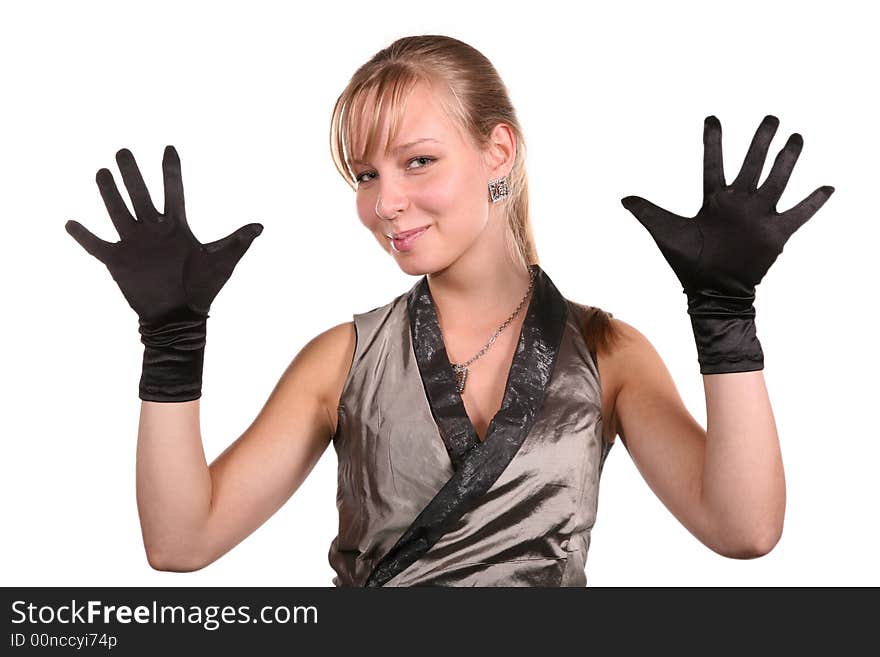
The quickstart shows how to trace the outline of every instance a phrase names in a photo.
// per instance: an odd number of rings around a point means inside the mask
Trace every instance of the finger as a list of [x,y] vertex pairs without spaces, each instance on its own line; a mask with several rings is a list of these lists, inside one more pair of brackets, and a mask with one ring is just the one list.
[[660,232],[665,232],[664,229],[669,227],[669,222],[678,219],[685,219],[673,214],[647,200],[637,196],[628,196],[621,200],[623,206],[633,214],[639,221],[653,236]]
[[778,153],[771,171],[766,180],[758,191],[759,193],[772,200],[774,204],[779,200],[789,180],[796,162],[802,150],[804,140],[800,134],[794,133],[789,138],[782,150]]
[[762,171],[768,150],[779,124],[779,118],[768,114],[763,119],[754,136],[740,171],[732,186],[752,190],[756,189],[758,180]]
[[163,169],[165,202],[164,215],[185,221],[185,208],[180,159],[174,146],[168,145],[165,149],[163,157]]
[[129,211],[118,189],[111,172],[106,168],[101,168],[96,175],[96,181],[110,217],[120,237],[124,240],[131,236],[136,227],[136,221]]
[[115,245],[97,237],[75,220],[69,220],[65,225],[66,231],[90,254],[102,262],[106,264],[109,256],[114,246]]
[[205,247],[210,247],[209,258],[213,268],[220,273],[224,283],[231,276],[236,266],[253,241],[262,231],[262,224],[250,224],[240,228],[230,235]]
[[824,186],[817,189],[807,197],[794,207],[778,216],[775,221],[783,232],[786,240],[821,208],[834,191],[834,187],[830,186]]
[[125,185],[129,193],[137,218],[142,221],[156,219],[159,214],[151,199],[145,183],[133,155],[129,149],[123,148],[116,153],[116,159]]
[[723,168],[722,143],[722,133],[720,121],[714,116],[710,116],[705,119],[704,126],[704,196],[707,196],[724,187],[725,183]]
[[697,221],[679,216],[669,212],[640,197],[631,196],[621,199],[624,205],[645,227],[684,287],[688,285],[684,274],[699,255],[702,246],[702,234]]
[[231,234],[219,240],[203,245],[209,254],[221,256],[224,261],[228,260],[233,262],[233,266],[244,254],[250,246],[254,239],[261,234],[263,230],[263,226],[258,223],[252,223],[238,229]]

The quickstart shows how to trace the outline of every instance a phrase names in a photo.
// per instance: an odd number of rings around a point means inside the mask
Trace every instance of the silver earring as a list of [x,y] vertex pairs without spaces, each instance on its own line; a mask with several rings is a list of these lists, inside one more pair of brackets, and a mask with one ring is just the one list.
[[509,195],[508,176],[489,181],[488,185],[490,198],[493,203],[495,203],[502,200]]

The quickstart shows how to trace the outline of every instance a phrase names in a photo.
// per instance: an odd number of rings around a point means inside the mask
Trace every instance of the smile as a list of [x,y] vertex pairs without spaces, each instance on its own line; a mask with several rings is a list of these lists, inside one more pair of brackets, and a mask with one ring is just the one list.
[[427,226],[409,231],[398,234],[402,236],[398,237],[385,234],[390,239],[392,246],[395,251],[402,252],[410,250],[418,238],[422,236],[431,226]]

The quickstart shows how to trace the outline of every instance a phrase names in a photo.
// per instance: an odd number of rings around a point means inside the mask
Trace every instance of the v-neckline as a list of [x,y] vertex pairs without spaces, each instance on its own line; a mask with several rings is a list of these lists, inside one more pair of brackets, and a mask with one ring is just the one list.
[[[423,383],[427,402],[455,468],[471,450],[492,440],[499,422],[522,422],[524,407],[539,389],[542,394],[544,389],[537,383],[535,368],[540,366],[541,357],[552,353],[554,360],[561,329],[559,324],[566,311],[564,300],[540,266],[534,263],[529,269],[535,269],[535,281],[524,319],[521,324],[516,347],[507,375],[501,405],[488,424],[485,437],[480,440],[455,383],[455,377],[443,340],[435,305],[426,275],[413,287],[407,296],[407,306],[413,350]],[[536,389],[527,394],[523,384],[530,384]]]
[[517,453],[529,434],[544,404],[558,355],[569,311],[567,302],[540,267],[536,264],[537,271],[531,300],[521,328],[516,351],[508,374],[502,406],[490,422],[485,440],[479,442],[455,385],[454,375],[445,350],[426,276],[413,286],[407,297],[411,342],[429,406],[452,462],[453,474],[399,537],[396,542],[374,566],[364,582],[365,587],[382,586],[421,557],[470,510],[477,506]]

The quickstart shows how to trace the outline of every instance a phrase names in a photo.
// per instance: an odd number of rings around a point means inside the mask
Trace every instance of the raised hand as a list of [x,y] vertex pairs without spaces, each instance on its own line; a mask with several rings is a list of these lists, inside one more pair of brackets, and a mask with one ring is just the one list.
[[192,233],[186,219],[180,160],[174,147],[169,145],[165,150],[163,158],[165,201],[164,212],[160,214],[154,205],[132,154],[128,149],[118,150],[116,159],[137,217],[132,217],[108,169],[102,168],[97,172],[96,181],[114,226],[122,239],[117,243],[111,243],[98,238],[76,221],[67,221],[65,229],[88,252],[106,265],[130,305],[144,322],[156,321],[170,313],[186,308],[206,316],[212,302],[255,237],[262,232],[263,226],[257,222],[245,225],[228,236],[214,242],[201,244]]
[[117,151],[116,158],[137,217],[131,216],[108,169],[99,169],[95,180],[121,241],[113,243],[98,238],[76,221],[68,221],[64,228],[89,253],[105,264],[128,302],[138,315],[141,340],[145,347],[140,397],[149,401],[188,401],[201,397],[201,382],[207,318],[211,304],[254,239],[263,231],[260,223],[247,224],[226,237],[203,245],[192,234],[186,219],[180,161],[174,146],[166,146],[163,158],[165,205],[163,214],[156,209],[132,154],[127,148]]
[[778,214],[776,206],[788,182],[803,145],[800,134],[793,134],[779,153],[765,182],[757,187],[771,141],[780,123],[775,116],[766,116],[756,132],[739,173],[730,186],[725,183],[721,142],[721,127],[717,117],[709,116],[704,125],[703,205],[695,217],[687,218],[672,213],[640,197],[628,196],[621,202],[649,232],[681,283],[688,298],[688,309],[694,329],[702,372],[706,374],[763,369],[763,355],[754,330],[754,307],[755,289],[794,232],[816,213],[835,190],[829,186],[820,187],[791,209]]

